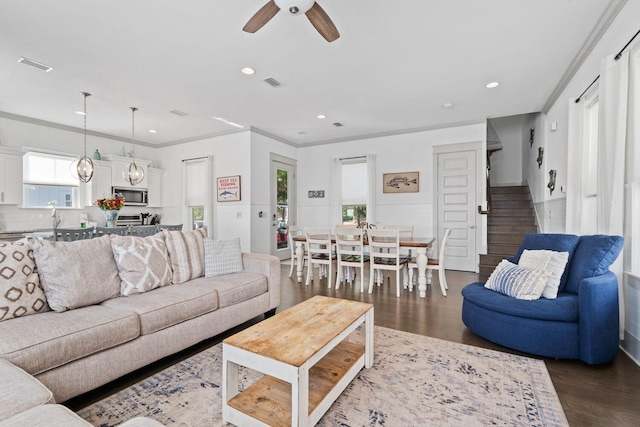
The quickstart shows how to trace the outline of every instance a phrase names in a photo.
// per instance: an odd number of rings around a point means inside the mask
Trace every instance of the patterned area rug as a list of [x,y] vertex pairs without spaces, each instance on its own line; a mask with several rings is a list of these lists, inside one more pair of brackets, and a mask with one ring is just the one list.
[[[475,426],[498,425],[533,426],[568,426],[567,421],[543,361],[436,339],[375,326],[374,365],[369,369],[363,369],[320,421],[320,426],[409,426],[436,425]],[[222,362],[220,343],[147,379],[81,410],[78,414],[96,426],[114,426],[136,416],[147,416],[168,425],[185,426],[221,426],[221,396]],[[246,386],[254,381],[260,374],[241,368],[239,381]]]

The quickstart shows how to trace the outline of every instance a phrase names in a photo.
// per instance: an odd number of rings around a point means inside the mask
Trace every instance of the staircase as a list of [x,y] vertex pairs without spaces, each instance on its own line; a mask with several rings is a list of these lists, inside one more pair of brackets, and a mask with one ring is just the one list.
[[491,187],[491,210],[487,218],[488,255],[480,254],[479,280],[486,281],[491,273],[500,261],[515,254],[526,233],[538,232],[534,210],[528,186],[510,186],[508,187]]

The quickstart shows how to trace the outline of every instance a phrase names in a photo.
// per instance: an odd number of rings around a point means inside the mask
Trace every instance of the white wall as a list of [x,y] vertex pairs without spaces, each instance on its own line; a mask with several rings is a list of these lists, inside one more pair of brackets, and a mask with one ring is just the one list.
[[[435,187],[432,150],[434,146],[459,143],[482,141],[486,139],[486,125],[482,123],[414,133],[366,139],[354,141],[300,148],[298,156],[298,213],[299,223],[302,227],[315,226],[333,227],[335,222],[331,217],[331,172],[334,158],[340,158],[376,154],[376,221],[383,224],[414,225],[414,236],[435,236],[434,211],[434,191]],[[418,193],[384,194],[382,190],[382,178],[384,173],[402,172],[415,171],[420,172]],[[325,198],[308,199],[308,190],[325,190]],[[480,171],[480,176],[484,178],[484,172]]]
[[[0,146],[20,149],[27,147],[52,151],[79,156],[83,149],[83,132],[76,132],[0,117]],[[11,205],[0,205],[0,228],[1,232],[26,231],[52,227],[49,208],[23,208]],[[58,208],[58,212],[61,220],[60,227],[80,227],[80,216],[84,213],[88,215],[89,220],[104,224],[104,218],[99,208],[95,207],[89,207],[81,209]],[[109,154],[119,154],[123,144],[127,150],[131,149],[130,143],[125,144],[121,141],[87,135],[87,155],[92,156],[96,148],[104,155]],[[156,150],[152,148],[136,145],[136,156],[143,159],[148,159],[157,164]],[[154,212],[154,209],[135,207],[124,207],[122,213],[133,212]]]
[[492,186],[510,186],[523,184],[523,176],[522,163],[513,160],[523,158],[523,131],[528,123],[528,115],[518,115],[509,117],[495,118],[491,119],[490,121],[503,146],[502,150],[495,152],[491,155],[491,167],[490,177]]

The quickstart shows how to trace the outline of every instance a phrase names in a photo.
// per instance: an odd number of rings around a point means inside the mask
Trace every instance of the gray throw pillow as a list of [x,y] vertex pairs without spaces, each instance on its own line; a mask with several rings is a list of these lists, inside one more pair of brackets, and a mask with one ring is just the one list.
[[240,238],[236,238],[228,240],[218,240],[204,239],[205,263],[205,277],[215,277],[223,275],[238,273],[243,271]]
[[184,231],[176,231],[162,230],[170,259],[173,275],[172,284],[180,284],[193,279],[204,276],[204,252],[203,241],[207,236],[207,231],[206,227],[202,227],[196,230]]
[[29,238],[29,244],[33,251],[40,280],[47,298],[47,302],[52,310],[59,312],[99,303],[120,295],[120,279],[118,275],[118,269],[114,259],[109,235],[98,238],[66,242],[51,242],[37,239]]

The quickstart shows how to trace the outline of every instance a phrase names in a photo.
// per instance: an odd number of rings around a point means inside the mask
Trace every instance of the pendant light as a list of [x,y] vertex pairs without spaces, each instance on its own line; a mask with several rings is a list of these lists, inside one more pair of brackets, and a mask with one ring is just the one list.
[[74,161],[75,171],[79,180],[84,183],[88,183],[92,179],[94,172],[94,166],[93,162],[87,155],[87,132],[86,121],[87,115],[86,100],[88,96],[91,96],[91,94],[86,92],[81,92],[84,97],[84,149],[82,157]]
[[135,163],[135,137],[134,139],[135,131],[135,111],[137,111],[137,107],[130,107],[132,114],[132,150],[131,154],[132,160],[127,170],[123,171],[123,178],[133,186],[138,184],[143,181],[144,177],[144,172],[142,168]]

